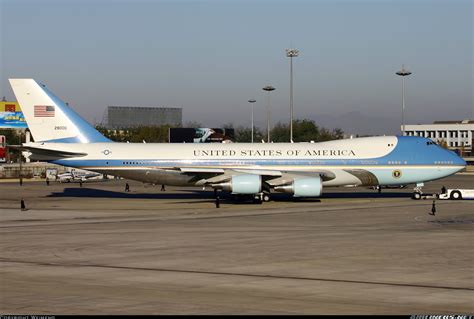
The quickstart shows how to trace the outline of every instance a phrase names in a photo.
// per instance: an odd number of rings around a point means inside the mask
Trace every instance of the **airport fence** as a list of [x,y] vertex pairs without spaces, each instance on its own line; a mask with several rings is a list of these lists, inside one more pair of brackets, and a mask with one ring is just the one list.
[[[36,162],[38,163],[23,163],[21,169],[21,174],[23,178],[46,178],[46,173],[47,169],[53,169],[57,170],[58,175],[67,171],[66,167],[48,163]],[[0,165],[0,179],[5,179],[20,178],[20,166],[17,162],[13,164],[6,164]]]

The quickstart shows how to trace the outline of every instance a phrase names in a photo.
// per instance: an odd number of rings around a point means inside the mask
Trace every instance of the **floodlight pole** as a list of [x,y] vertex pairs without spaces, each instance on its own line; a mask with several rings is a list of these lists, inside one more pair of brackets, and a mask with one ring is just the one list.
[[251,143],[254,143],[254,104],[256,101],[255,99],[251,99],[247,101],[250,103],[251,103],[252,108],[251,121]]
[[22,131],[20,128],[19,133],[19,143],[20,147],[19,152],[19,185],[22,186],[23,184],[22,164],[22,148],[21,150],[22,144]]
[[404,118],[405,106],[405,90],[404,79],[405,77],[413,73],[404,68],[404,65],[402,65],[402,69],[400,71],[396,72],[396,74],[402,77],[402,133],[402,137],[405,133],[405,122]]
[[268,85],[261,89],[268,92],[267,97],[267,142],[270,143],[270,94],[268,94],[276,88],[272,87],[274,86]]
[[293,57],[297,57],[299,54],[299,50],[295,49],[286,49],[286,56],[290,58],[290,142],[293,142],[293,61],[292,63]]

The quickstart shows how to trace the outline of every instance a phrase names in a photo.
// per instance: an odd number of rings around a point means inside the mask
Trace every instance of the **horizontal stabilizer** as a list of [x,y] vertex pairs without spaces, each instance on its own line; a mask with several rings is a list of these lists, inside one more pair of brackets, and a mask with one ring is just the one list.
[[33,160],[57,160],[66,158],[81,157],[86,156],[88,153],[76,152],[72,152],[57,150],[46,149],[28,146],[10,145],[8,147],[11,149],[13,149],[30,152],[32,154],[28,157]]

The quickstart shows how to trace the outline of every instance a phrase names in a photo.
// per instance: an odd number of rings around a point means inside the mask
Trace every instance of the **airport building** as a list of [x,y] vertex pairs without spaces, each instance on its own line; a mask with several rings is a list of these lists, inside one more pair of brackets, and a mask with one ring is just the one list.
[[160,107],[144,107],[122,106],[108,106],[106,116],[107,128],[115,130],[144,126],[159,126],[163,125],[182,126],[182,108]]
[[474,120],[470,120],[466,119],[461,121],[436,121],[432,124],[427,124],[405,125],[405,130],[404,135],[411,136],[419,136],[431,139],[441,145],[443,145],[450,149],[455,151],[462,156],[473,156],[474,132]]

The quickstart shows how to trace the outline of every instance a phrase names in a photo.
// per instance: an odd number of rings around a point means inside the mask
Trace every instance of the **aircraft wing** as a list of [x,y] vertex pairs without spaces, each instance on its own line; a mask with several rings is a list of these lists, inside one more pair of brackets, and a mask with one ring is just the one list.
[[197,185],[214,184],[229,181],[233,176],[246,174],[262,176],[263,181],[271,187],[284,185],[292,183],[296,179],[312,177],[316,177],[319,176],[324,181],[330,180],[335,178],[335,174],[329,171],[323,170],[317,172],[295,171],[266,170],[262,169],[254,169],[244,168],[240,169],[234,168],[195,168],[177,167],[175,169],[192,176],[195,176]]
[[[282,186],[290,184],[294,181],[299,179],[315,177],[320,177],[322,181],[329,181],[335,179],[336,175],[331,170],[310,171],[291,171],[269,170],[244,168],[240,169],[234,168],[192,168],[180,167],[175,169],[184,173],[195,177],[196,184],[199,185],[214,184],[229,181],[233,176],[246,174],[262,176],[262,180],[270,187]],[[379,181],[375,175],[369,171],[362,169],[345,169],[346,172],[356,177],[361,183],[361,185],[372,186],[379,185]]]

